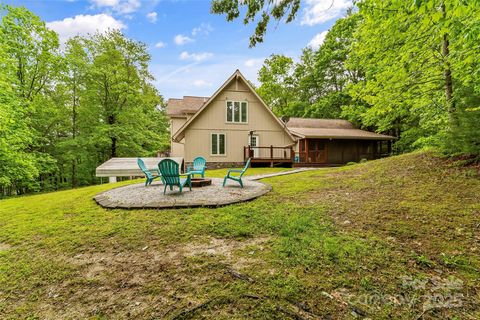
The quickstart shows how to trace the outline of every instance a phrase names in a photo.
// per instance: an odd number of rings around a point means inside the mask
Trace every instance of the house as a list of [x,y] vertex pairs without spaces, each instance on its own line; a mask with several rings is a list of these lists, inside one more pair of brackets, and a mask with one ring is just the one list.
[[352,124],[346,120],[293,118],[277,117],[265,103],[238,69],[237,69],[211,97],[185,96],[181,99],[168,99],[167,115],[170,119],[171,145],[171,157],[184,157],[186,163],[191,163],[196,156],[204,156],[211,167],[241,166],[248,157],[252,157],[252,164],[265,163],[270,165],[281,164],[300,166],[340,165],[352,161],[378,158],[390,151],[392,137],[354,128]]

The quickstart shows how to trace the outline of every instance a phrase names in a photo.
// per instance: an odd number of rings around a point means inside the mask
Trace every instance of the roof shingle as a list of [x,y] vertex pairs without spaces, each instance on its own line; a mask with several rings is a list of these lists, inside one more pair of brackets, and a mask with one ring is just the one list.
[[374,140],[389,140],[394,139],[394,137],[364,130],[356,129],[350,121],[339,119],[324,119],[302,118],[290,118],[286,125],[290,132],[298,136],[306,138],[317,138],[340,139],[351,139]]
[[177,117],[181,116],[186,117],[186,114],[194,114],[208,101],[209,97],[189,96],[184,96],[183,99],[170,98],[167,103],[167,107],[166,111],[167,115],[173,117],[177,116]]

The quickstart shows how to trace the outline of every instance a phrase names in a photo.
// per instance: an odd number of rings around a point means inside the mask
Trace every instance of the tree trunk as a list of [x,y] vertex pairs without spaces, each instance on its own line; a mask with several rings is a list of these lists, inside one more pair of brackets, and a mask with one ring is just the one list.
[[72,159],[71,176],[71,184],[72,188],[75,188],[77,185],[76,168],[76,159],[74,159],[73,161]]
[[[73,94],[72,115],[72,139],[74,140],[76,139],[77,121],[77,110],[76,105],[77,99],[76,92],[77,94],[76,87],[76,82],[77,76],[75,71],[74,69],[74,73]],[[77,185],[76,168],[76,164],[77,160],[73,158],[72,162],[71,173],[71,185],[74,189]]]
[[[446,32],[443,36],[442,45],[442,54],[445,60],[444,74],[445,82],[445,94],[447,106],[447,109],[450,115],[450,119],[453,120],[453,115],[455,111],[455,104],[453,98],[453,89],[452,74],[451,67],[449,61],[449,42],[448,35]],[[445,5],[443,2],[441,8],[444,18],[446,18],[446,12]]]
[[[111,153],[110,155],[113,159],[113,157],[117,157],[117,137],[113,135],[110,136],[111,142]],[[116,123],[116,119],[115,115],[109,115],[108,118],[108,123],[111,127],[112,126]]]
[[115,137],[111,137],[111,157],[114,158],[112,157],[117,157],[117,150],[116,146],[117,142],[117,138]]

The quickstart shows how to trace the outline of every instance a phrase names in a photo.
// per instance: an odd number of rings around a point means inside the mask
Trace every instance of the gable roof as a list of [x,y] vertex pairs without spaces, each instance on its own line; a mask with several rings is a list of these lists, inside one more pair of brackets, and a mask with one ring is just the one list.
[[188,119],[182,127],[172,136],[172,141],[179,142],[184,136],[185,129],[193,122],[228,85],[231,82],[236,79],[239,78],[244,81],[248,88],[260,102],[260,103],[274,119],[292,140],[295,141],[295,139],[285,125],[270,109],[247,80],[238,69],[224,82],[224,83],[198,110],[193,116]]
[[376,140],[391,140],[395,139],[394,137],[364,130],[356,129],[350,121],[339,119],[323,119],[301,118],[290,118],[286,125],[290,132],[301,138],[317,138],[340,139]]
[[170,117],[179,117],[186,118],[188,114],[194,114],[208,101],[209,97],[189,96],[183,96],[183,98],[181,99],[174,98],[170,98],[167,103],[166,114]]

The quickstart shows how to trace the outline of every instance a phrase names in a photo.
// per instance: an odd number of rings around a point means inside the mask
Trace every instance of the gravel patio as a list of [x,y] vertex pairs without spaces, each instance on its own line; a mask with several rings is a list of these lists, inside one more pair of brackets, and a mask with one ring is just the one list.
[[254,199],[267,193],[271,190],[271,186],[261,182],[244,179],[244,189],[237,183],[229,181],[225,187],[222,187],[223,179],[217,178],[211,178],[212,182],[211,186],[206,186],[198,188],[192,188],[192,192],[186,186],[181,194],[176,186],[172,192],[168,188],[165,196],[163,193],[164,185],[160,182],[156,182],[147,187],[142,183],[135,184],[112,189],[94,196],[94,200],[103,207],[108,208],[136,209],[141,208],[167,208],[190,207],[214,207],[246,201]]

